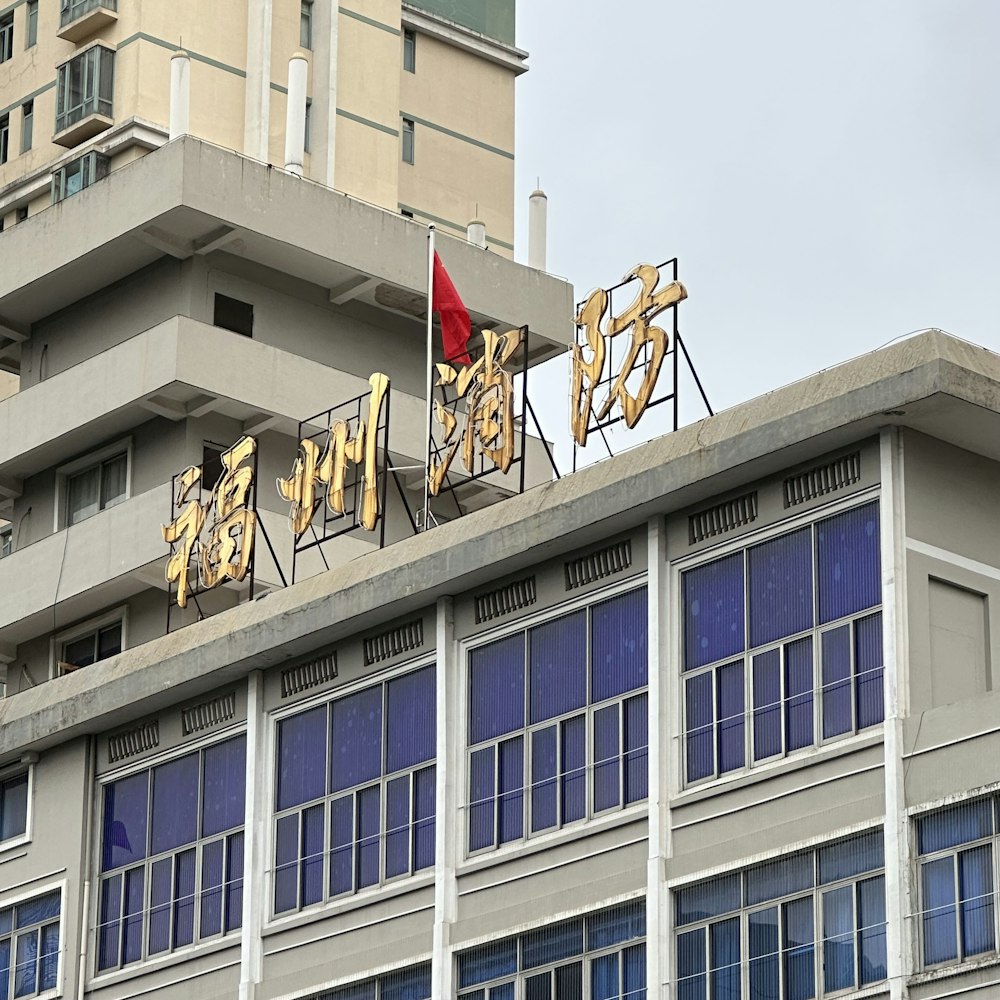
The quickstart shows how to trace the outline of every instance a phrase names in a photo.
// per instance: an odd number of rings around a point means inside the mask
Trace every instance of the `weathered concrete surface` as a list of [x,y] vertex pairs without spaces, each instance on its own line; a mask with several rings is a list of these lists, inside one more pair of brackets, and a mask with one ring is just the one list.
[[[101,731],[245,675],[249,670],[280,663],[451,593],[459,593],[656,515],[681,508],[739,484],[865,436],[890,423],[904,424],[988,455],[1000,451],[1000,357],[935,330],[804,379],[570,476],[380,551],[77,672],[0,702],[0,756],[52,745],[79,733]],[[970,414],[976,413],[975,440],[969,440]]]

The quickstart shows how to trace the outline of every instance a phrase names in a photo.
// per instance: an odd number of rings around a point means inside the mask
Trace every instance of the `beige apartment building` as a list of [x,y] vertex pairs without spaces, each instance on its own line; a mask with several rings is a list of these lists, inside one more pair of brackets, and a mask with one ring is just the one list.
[[[361,0],[342,7],[318,0],[185,0],[169,3],[108,0],[19,0],[0,9],[0,218],[8,228],[165,143],[171,135],[171,59],[181,48],[185,54],[183,112],[173,109],[182,131],[259,161],[284,167],[289,118],[302,120],[304,153],[299,153],[303,176],[365,201],[463,235],[470,220],[485,222],[487,243],[497,254],[513,255],[514,81],[526,68],[526,53],[514,46],[514,0]],[[298,52],[307,63],[302,107],[288,108],[289,61]]]

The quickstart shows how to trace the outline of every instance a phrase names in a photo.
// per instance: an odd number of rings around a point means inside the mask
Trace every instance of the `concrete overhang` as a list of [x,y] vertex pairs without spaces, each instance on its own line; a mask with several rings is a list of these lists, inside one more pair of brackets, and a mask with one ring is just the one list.
[[439,597],[467,592],[498,578],[689,505],[900,424],[992,458],[1000,460],[1000,356],[934,330],[794,383],[477,513],[354,560],[256,602],[233,609],[52,682],[15,695],[0,703],[0,761],[26,749],[43,749],[79,734],[100,732],[264,668],[284,662],[434,602]]
[[[3,236],[5,266],[0,274],[0,315],[8,328],[20,330],[138,270],[167,253],[181,259],[219,249],[328,289],[331,302],[350,301],[371,310],[376,324],[378,313],[408,316],[415,336],[423,336],[427,278],[427,229],[412,220],[186,135],[127,165],[83,191],[37,214]],[[573,289],[569,283],[498,256],[459,239],[439,233],[438,248],[475,324],[506,329],[528,325],[532,333],[532,363],[564,352],[573,339]]]

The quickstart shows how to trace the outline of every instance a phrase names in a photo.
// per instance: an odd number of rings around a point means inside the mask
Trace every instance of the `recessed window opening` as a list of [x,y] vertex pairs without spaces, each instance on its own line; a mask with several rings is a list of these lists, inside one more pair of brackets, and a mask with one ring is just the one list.
[[69,477],[66,485],[67,507],[67,525],[73,525],[105,509],[116,505],[126,499],[127,487],[127,453],[123,452]]
[[214,300],[214,325],[251,338],[253,334],[253,304],[218,293],[215,293]]

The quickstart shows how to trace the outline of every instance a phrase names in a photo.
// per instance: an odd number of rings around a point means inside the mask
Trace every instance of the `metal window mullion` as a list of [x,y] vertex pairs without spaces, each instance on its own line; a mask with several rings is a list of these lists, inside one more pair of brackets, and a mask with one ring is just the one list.
[[[531,818],[529,804],[531,783],[529,733],[531,726],[531,645],[529,637],[531,629],[526,627],[523,631],[524,681],[523,687],[524,709],[524,726],[522,733],[522,840],[527,840],[530,835],[530,826]],[[498,812],[498,834],[497,843],[499,847],[499,809]],[[497,757],[497,767],[499,772],[499,751]]]
[[849,689],[851,693],[850,703],[851,711],[851,733],[858,733],[857,702],[857,685],[856,642],[856,626],[857,618],[852,618],[849,624],[849,640],[850,644],[849,653],[850,670],[849,675]]

